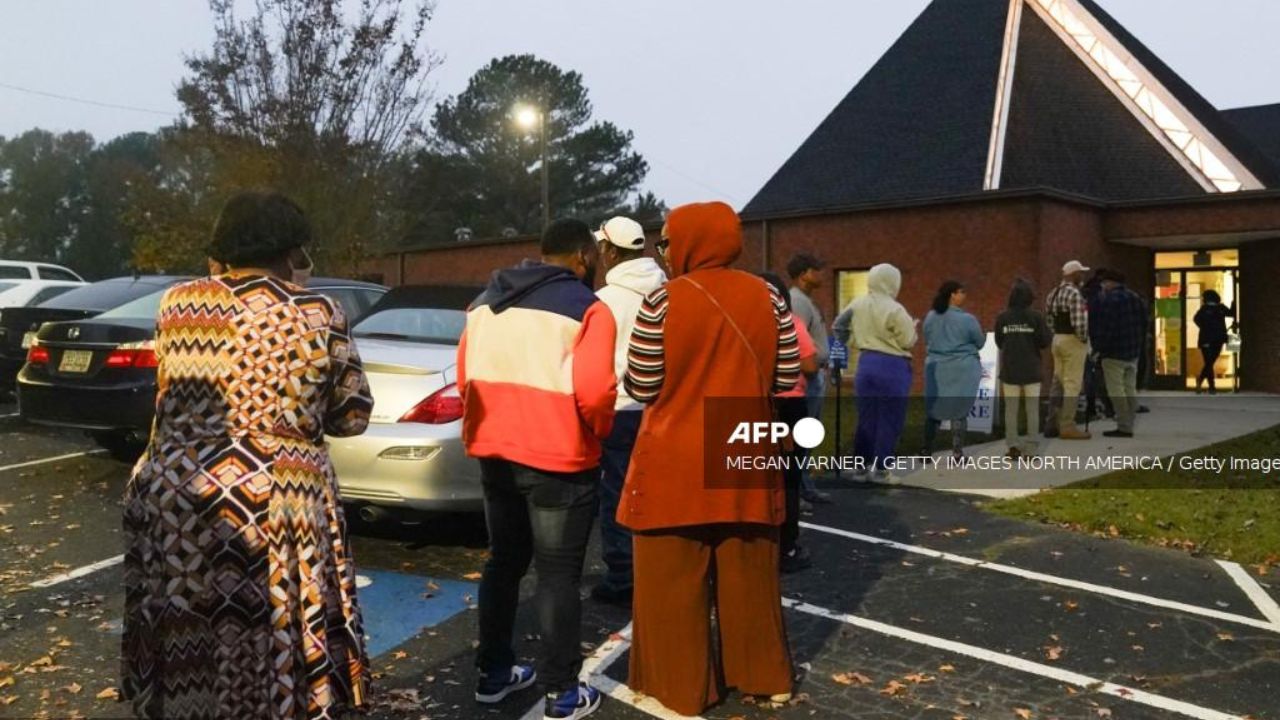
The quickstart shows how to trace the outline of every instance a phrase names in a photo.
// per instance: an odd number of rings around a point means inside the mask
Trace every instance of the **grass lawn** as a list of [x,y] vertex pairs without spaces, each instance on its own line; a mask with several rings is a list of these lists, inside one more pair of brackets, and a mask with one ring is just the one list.
[[[1280,565],[1280,475],[1243,472],[1209,480],[1203,474],[1176,468],[1171,471],[1121,471],[1022,498],[985,503],[985,509],[1004,516],[1059,525],[1080,531],[1129,539],[1217,557],[1255,566],[1255,570],[1264,575],[1270,566]],[[1280,459],[1280,426],[1194,451],[1193,456]]]

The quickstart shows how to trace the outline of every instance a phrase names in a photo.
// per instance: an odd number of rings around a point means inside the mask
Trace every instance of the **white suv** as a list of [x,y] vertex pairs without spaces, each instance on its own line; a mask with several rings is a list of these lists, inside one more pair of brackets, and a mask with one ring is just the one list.
[[76,273],[68,268],[52,264],[18,261],[0,260],[0,281],[15,281],[38,280],[73,282],[83,283],[84,279]]

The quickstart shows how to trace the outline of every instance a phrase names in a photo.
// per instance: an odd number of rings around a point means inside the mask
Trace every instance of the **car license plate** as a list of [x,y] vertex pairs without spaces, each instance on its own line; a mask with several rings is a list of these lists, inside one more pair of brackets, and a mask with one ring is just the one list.
[[22,338],[21,345],[23,350],[29,349],[32,345],[37,334],[33,332],[25,332]]
[[83,373],[87,372],[90,366],[92,358],[92,351],[69,350],[63,352],[59,365],[59,372],[68,373]]

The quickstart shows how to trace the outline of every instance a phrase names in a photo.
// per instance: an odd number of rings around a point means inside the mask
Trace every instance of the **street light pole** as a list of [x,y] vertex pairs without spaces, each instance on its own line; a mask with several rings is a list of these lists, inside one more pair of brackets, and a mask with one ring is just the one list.
[[539,108],[540,147],[541,159],[541,198],[543,213],[543,232],[549,227],[551,220],[551,214],[549,196],[549,176],[547,142],[547,114],[545,109]]

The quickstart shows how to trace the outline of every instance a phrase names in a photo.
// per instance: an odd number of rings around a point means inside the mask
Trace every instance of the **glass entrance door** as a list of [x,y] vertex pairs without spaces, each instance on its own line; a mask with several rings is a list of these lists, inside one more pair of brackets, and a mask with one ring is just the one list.
[[[1196,313],[1203,305],[1205,293],[1211,290],[1219,294],[1222,302],[1233,310],[1234,318],[1239,319],[1239,282],[1238,253],[1233,250],[1205,252],[1157,253],[1153,308],[1153,388],[1172,390],[1194,389],[1204,366],[1204,358],[1198,346],[1200,334],[1194,320]],[[1213,364],[1212,374],[1219,390],[1238,390],[1240,371],[1238,344],[1229,344]],[[1229,327],[1235,322],[1228,319]]]

